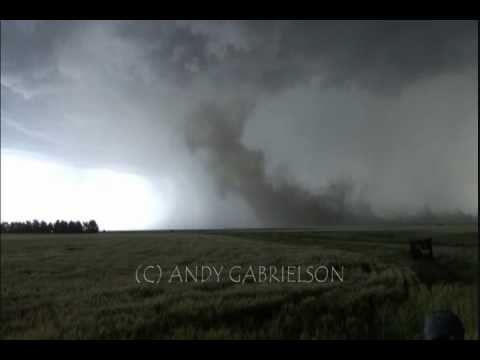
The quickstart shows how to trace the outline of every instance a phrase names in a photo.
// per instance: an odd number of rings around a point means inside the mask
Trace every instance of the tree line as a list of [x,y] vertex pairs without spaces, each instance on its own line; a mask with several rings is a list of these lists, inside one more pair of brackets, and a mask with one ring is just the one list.
[[55,223],[42,221],[34,220],[33,221],[17,222],[1,222],[1,233],[95,233],[99,232],[99,228],[95,220],[91,220],[87,222],[74,221],[56,220]]

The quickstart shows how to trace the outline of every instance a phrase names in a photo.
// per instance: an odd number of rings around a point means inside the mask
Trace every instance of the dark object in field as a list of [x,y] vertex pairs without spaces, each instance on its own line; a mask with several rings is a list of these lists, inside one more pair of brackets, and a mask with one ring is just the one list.
[[433,312],[430,316],[426,318],[424,326],[424,340],[464,340],[464,328],[463,323],[459,317],[452,312],[447,310]]
[[425,257],[432,259],[433,259],[433,254],[432,241],[431,237],[426,239],[420,240],[410,240],[410,253],[413,258],[416,259],[420,258]]

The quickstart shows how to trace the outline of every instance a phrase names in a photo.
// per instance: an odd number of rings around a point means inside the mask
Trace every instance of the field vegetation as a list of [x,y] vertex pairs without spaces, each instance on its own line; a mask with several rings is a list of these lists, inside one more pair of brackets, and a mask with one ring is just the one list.
[[[420,337],[425,316],[433,310],[452,309],[464,321],[467,339],[478,339],[478,228],[473,226],[436,226],[329,227],[303,230],[262,230],[123,232],[68,234],[1,234],[1,337],[19,339],[415,339]],[[227,280],[207,282],[137,284],[134,273],[140,264],[160,264],[165,270],[180,265],[208,264],[213,266],[252,265],[298,265],[319,264],[344,268],[344,281],[329,283],[255,283],[235,284]],[[434,259],[411,260],[408,239],[433,237]]]

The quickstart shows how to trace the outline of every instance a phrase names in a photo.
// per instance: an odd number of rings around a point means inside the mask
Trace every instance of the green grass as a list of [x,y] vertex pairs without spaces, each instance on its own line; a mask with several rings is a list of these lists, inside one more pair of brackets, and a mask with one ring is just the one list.
[[[58,339],[364,339],[413,339],[420,335],[425,314],[437,309],[453,309],[465,323],[467,339],[477,338],[478,231],[471,226],[441,226],[383,227],[327,227],[306,231],[252,231],[134,232],[57,235],[2,234],[1,291],[1,338]],[[331,264],[344,267],[344,282],[324,284],[260,284],[256,283],[234,284],[230,282],[173,284],[164,281],[154,285],[135,283],[135,270],[139,264],[161,264],[165,270],[177,265],[206,264],[210,265]],[[411,261],[408,252],[408,239],[425,236],[433,237],[435,261]]]

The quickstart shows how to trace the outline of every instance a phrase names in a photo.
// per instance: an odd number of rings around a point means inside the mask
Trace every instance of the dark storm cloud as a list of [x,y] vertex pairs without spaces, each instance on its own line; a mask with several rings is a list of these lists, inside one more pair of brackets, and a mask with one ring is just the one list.
[[477,86],[477,23],[473,21],[160,21],[2,22],[2,146],[43,152],[86,166],[124,167],[154,179],[167,177],[173,185],[175,207],[170,220],[175,226],[296,225],[361,220],[360,210],[370,217],[368,206],[360,206],[357,199],[373,203],[372,208],[397,210],[424,206],[473,209],[478,187],[476,98]]
[[267,21],[130,21],[80,22],[70,21],[2,22],[2,43],[9,45],[2,47],[2,80],[6,82],[27,83],[30,91],[41,85],[47,86],[65,76],[59,63],[59,54],[64,47],[77,41],[76,33],[87,32],[93,27],[112,28],[110,34],[137,44],[142,57],[154,71],[148,75],[159,81],[167,81],[187,87],[199,79],[205,78],[220,90],[232,91],[236,89],[263,92],[277,92],[317,78],[326,86],[360,86],[381,95],[398,92],[406,87],[430,77],[476,66],[477,21]]
[[236,21],[230,22],[153,22],[146,24],[131,23],[123,25],[122,31],[127,35],[140,39],[151,47],[151,62],[166,61],[177,78],[194,80],[200,72],[205,72],[224,87],[227,83],[233,86],[246,83],[266,91],[278,91],[293,86],[298,82],[307,81],[316,76],[321,76],[326,86],[337,86],[354,84],[382,94],[398,91],[412,83],[443,73],[454,72],[465,67],[476,67],[476,45],[477,23],[473,21]]
[[298,82],[307,81],[319,76],[326,85],[334,86],[353,84],[380,93],[395,91],[425,78],[476,66],[477,23],[473,21],[229,21],[139,21],[119,22],[115,21],[95,22],[53,21],[17,22],[5,20],[2,24],[2,43],[8,45],[2,47],[2,80],[21,78],[32,87],[37,83],[48,83],[61,77],[58,58],[61,48],[75,41],[75,33],[88,31],[90,27],[101,26],[114,29],[111,34],[136,43],[160,79],[165,79],[187,85],[203,76],[208,76],[212,82],[224,87],[232,88],[248,84],[260,90],[277,91],[294,86]]
[[59,48],[69,41],[70,36],[74,32],[80,24],[78,22],[70,21],[2,21],[1,28],[1,40],[3,45],[1,51],[1,65],[2,83],[4,82],[27,88],[30,92],[34,92],[40,87],[47,87],[61,80],[61,76],[57,62],[57,57]]
[[206,150],[211,171],[214,175],[222,193],[233,192],[246,199],[253,209],[257,217],[264,226],[312,226],[324,224],[345,223],[353,223],[361,220],[372,221],[371,212],[365,212],[361,215],[353,211],[350,201],[351,184],[344,182],[334,183],[320,193],[315,194],[305,190],[298,185],[283,181],[275,186],[268,178],[265,169],[265,160],[262,152],[246,148],[241,141],[244,125],[251,108],[251,103],[238,101],[234,104],[222,107],[212,102],[203,103],[192,115],[193,119],[187,132],[187,138],[188,144],[193,151]]
[[332,22],[312,22],[294,23],[286,28],[283,42],[279,46],[278,58],[287,58],[304,57],[307,62],[319,61],[327,74],[325,80],[335,86],[352,82],[371,90],[382,92],[398,89],[425,78],[446,72],[455,71],[466,66],[475,66],[476,40],[476,22],[399,21],[366,21]]

